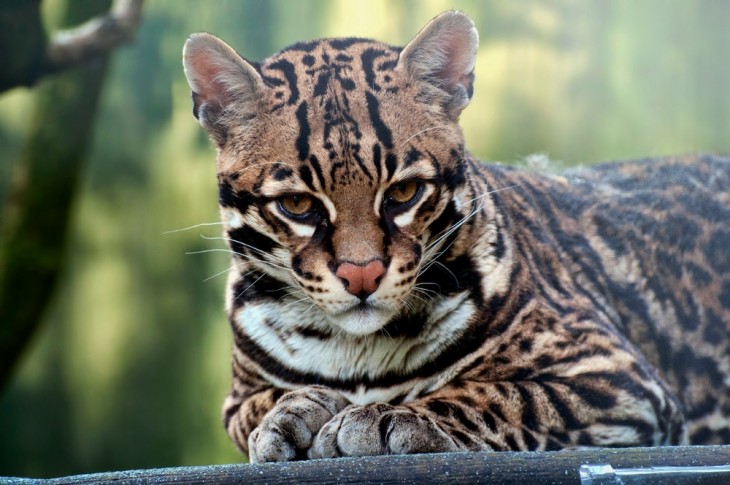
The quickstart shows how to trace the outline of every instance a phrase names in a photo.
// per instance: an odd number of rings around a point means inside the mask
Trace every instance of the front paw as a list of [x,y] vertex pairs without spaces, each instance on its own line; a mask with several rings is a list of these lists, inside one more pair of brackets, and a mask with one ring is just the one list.
[[317,435],[308,453],[309,458],[330,458],[344,456],[363,456],[458,451],[460,447],[436,423],[427,417],[407,408],[380,403],[363,406],[351,405],[323,426]]
[[259,426],[255,428],[248,438],[249,460],[253,463],[280,461],[289,461],[306,457],[306,452],[311,446],[314,436],[324,425],[349,404],[348,400],[340,394],[327,388],[313,386],[290,392],[282,396],[273,409],[266,414]]

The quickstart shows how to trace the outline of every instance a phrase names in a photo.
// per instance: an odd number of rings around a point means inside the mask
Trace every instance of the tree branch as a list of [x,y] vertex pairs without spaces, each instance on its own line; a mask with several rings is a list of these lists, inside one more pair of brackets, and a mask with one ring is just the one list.
[[3,59],[3,69],[0,69],[0,92],[19,86],[32,86],[42,77],[59,72],[105,54],[122,44],[132,39],[140,20],[143,0],[116,0],[107,14],[95,17],[77,27],[59,32],[49,41],[43,28],[40,10],[40,0],[3,0],[0,4],[0,59]]
[[53,36],[47,50],[47,55],[51,69],[58,70],[67,68],[106,53],[123,43],[130,41],[133,37],[140,20],[143,0],[115,0],[111,10],[107,15],[96,17],[77,27],[59,32]]

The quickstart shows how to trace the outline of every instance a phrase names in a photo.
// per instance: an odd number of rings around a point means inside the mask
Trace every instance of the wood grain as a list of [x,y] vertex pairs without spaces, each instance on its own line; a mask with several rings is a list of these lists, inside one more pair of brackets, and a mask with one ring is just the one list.
[[[387,484],[447,482],[451,484],[470,484],[487,483],[539,485],[544,484],[580,484],[579,467],[583,464],[610,464],[614,469],[625,468],[690,466],[694,467],[730,465],[730,446],[707,446],[703,447],[677,447],[573,450],[546,452],[455,453],[348,458],[256,465],[242,464],[126,471],[84,475],[45,480],[0,478],[0,482],[16,485],[35,483],[48,485],[65,484],[198,483],[282,484],[287,483],[378,483]],[[678,483],[721,483],[725,477],[714,474],[707,482],[695,474],[690,482]],[[725,483],[730,483],[729,473]]]

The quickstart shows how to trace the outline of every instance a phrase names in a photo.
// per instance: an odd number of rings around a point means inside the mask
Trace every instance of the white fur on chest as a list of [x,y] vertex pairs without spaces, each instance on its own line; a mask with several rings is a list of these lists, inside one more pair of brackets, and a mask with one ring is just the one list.
[[[452,297],[443,299],[433,307],[420,335],[416,338],[394,337],[379,334],[362,337],[352,337],[332,329],[321,312],[308,304],[288,302],[250,302],[237,311],[235,319],[237,325],[261,348],[271,357],[290,369],[300,372],[318,375],[328,380],[350,381],[359,379],[372,380],[387,374],[408,374],[435,358],[450,344],[457,340],[469,325],[470,320],[476,309],[463,293]],[[445,372],[429,378],[420,378],[399,384],[380,388],[363,385],[357,387],[355,391],[344,393],[351,401],[359,404],[388,401],[398,395],[415,394],[424,389],[435,389],[449,373]],[[333,334],[325,339],[308,336],[292,330],[302,326],[323,330],[332,330]],[[263,368],[262,372],[275,385],[285,388],[299,387],[267,374]]]

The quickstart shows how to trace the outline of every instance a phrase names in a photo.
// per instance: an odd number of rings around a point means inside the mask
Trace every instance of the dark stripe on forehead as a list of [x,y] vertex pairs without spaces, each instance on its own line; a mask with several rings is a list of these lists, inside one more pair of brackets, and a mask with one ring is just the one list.
[[387,153],[385,160],[385,164],[387,172],[387,180],[390,180],[393,176],[395,172],[397,165],[397,158],[395,154],[391,153]]
[[381,163],[382,159],[382,155],[380,146],[377,142],[373,147],[373,163],[375,167],[378,181],[380,180],[382,175]]
[[293,171],[291,167],[280,162],[277,162],[272,168],[274,180],[281,181],[291,177],[293,175]]
[[381,71],[388,71],[392,70],[397,66],[398,62],[397,60],[390,60],[382,63],[378,65],[378,70]]
[[391,131],[381,118],[379,112],[379,103],[376,97],[369,90],[366,94],[366,98],[369,115],[377,137],[387,150],[393,148],[392,134]]
[[441,175],[442,169],[441,171],[442,165],[442,164],[440,160],[431,152],[427,150],[426,152],[431,162],[431,167],[435,170],[437,174]]
[[377,58],[385,56],[386,52],[382,50],[370,48],[365,50],[361,56],[362,67],[365,73],[365,77],[366,85],[376,91],[381,91],[381,86],[376,83],[375,80],[374,63]]
[[315,174],[316,175],[320,185],[323,189],[325,186],[324,173],[320,164],[316,156],[312,154],[309,158],[309,161]]
[[305,165],[301,165],[299,168],[299,176],[301,180],[305,183],[310,190],[317,191],[313,183],[312,171],[309,166]]
[[309,154],[309,137],[311,132],[307,117],[308,111],[308,107],[306,101],[303,101],[299,106],[296,112],[296,116],[299,124],[299,135],[296,141],[296,146],[299,158],[302,161],[306,160]]
[[346,49],[351,46],[358,43],[368,43],[373,41],[369,39],[359,38],[340,38],[338,39],[331,39],[328,41],[331,47],[337,50],[342,50]]
[[362,172],[366,175],[368,179],[372,181],[373,177],[366,165],[364,161],[357,151],[353,150],[353,154],[352,155],[353,157],[356,161]]
[[269,69],[280,70],[284,75],[290,88],[290,95],[287,104],[292,105],[299,99],[299,90],[297,84],[297,78],[293,64],[285,59],[282,59],[271,65]]
[[330,76],[329,72],[323,71],[318,75],[317,82],[313,91],[313,97],[320,97],[326,94],[327,88],[329,82]]
[[411,165],[422,158],[423,154],[414,148],[411,148],[407,153],[403,161],[404,168]]
[[273,88],[279,87],[284,85],[286,83],[285,82],[277,78],[261,74],[261,76],[266,86]]
[[299,42],[294,44],[282,50],[282,52],[292,51],[309,52],[313,51],[320,43],[320,41],[314,40],[315,41]]

